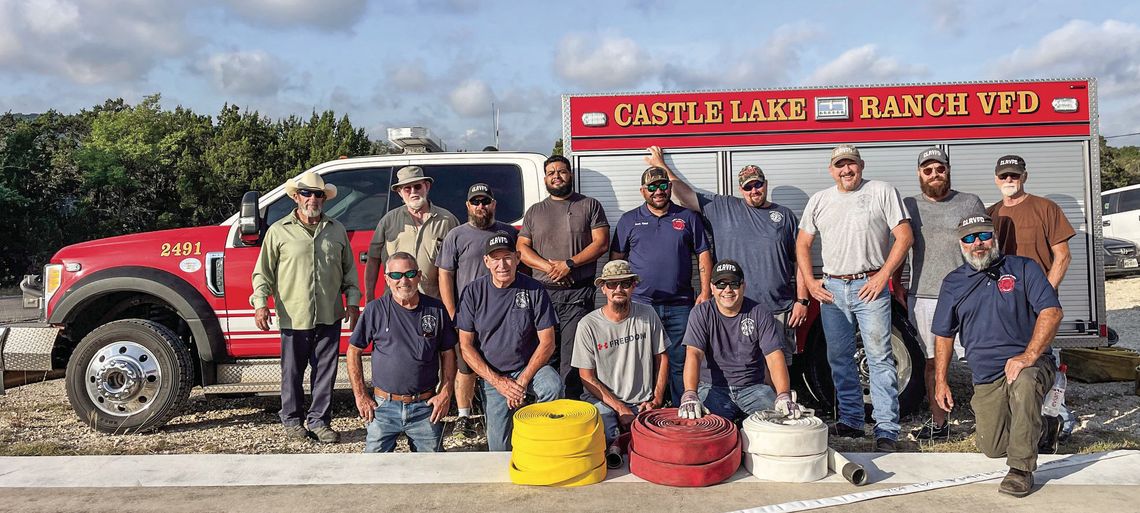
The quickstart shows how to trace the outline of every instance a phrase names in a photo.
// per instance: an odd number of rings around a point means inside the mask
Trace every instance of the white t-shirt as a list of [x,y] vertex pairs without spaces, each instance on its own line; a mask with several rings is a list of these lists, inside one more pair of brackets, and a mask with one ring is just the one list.
[[855,191],[842,192],[835,186],[822,190],[812,195],[805,207],[799,228],[811,234],[820,234],[824,273],[832,275],[855,274],[878,269],[884,265],[889,249],[890,231],[901,222],[909,218],[898,190],[885,182],[865,180]]

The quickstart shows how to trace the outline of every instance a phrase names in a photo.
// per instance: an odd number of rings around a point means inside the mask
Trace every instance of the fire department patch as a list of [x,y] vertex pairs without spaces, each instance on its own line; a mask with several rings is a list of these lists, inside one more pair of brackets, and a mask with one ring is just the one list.
[[435,336],[438,326],[438,319],[432,315],[425,315],[421,317],[421,331],[426,336]]
[[676,218],[672,220],[672,226],[675,230],[680,231],[684,231],[686,224],[683,219]]
[[784,215],[781,212],[772,210],[769,215],[770,218],[773,223],[780,223],[784,219]]
[[517,291],[515,297],[515,303],[516,307],[522,309],[526,309],[529,305],[529,297],[525,291]]
[[745,337],[749,337],[754,333],[755,329],[755,321],[750,318],[746,318],[741,321],[741,329],[742,333]]
[[1007,274],[1003,275],[998,279],[997,284],[999,291],[1003,293],[1008,293],[1014,290],[1016,281],[1016,277],[1012,275]]

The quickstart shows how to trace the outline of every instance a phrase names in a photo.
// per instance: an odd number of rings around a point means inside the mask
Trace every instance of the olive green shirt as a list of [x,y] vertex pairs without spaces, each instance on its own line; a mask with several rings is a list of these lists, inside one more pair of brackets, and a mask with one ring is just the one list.
[[329,325],[339,323],[345,316],[345,309],[340,298],[345,297],[348,305],[359,305],[361,297],[358,275],[346,229],[340,222],[323,215],[312,232],[297,219],[295,210],[268,228],[252,276],[253,293],[249,303],[255,308],[265,307],[269,296],[275,296],[279,329],[314,329],[318,324]]
[[402,205],[390,211],[379,221],[369,248],[369,255],[378,255],[384,265],[390,256],[399,252],[406,252],[415,256],[418,268],[423,272],[419,288],[420,292],[435,298],[440,299],[438,268],[434,265],[443,241],[449,231],[459,225],[457,218],[447,210],[430,203],[429,211],[422,225],[418,226],[406,206]]

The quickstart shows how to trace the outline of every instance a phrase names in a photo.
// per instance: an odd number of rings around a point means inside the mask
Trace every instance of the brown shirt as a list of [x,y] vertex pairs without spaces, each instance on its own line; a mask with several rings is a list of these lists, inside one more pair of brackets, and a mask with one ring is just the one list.
[[1075,235],[1075,231],[1058,205],[1051,200],[1033,195],[1028,195],[1022,202],[1012,207],[1007,207],[1000,201],[989,207],[986,212],[993,220],[995,227],[995,233],[1003,254],[1026,257],[1036,261],[1048,274],[1054,261],[1051,246],[1068,240]]
[[[531,239],[533,248],[542,258],[562,261],[572,257],[586,248],[593,240],[591,230],[600,227],[610,227],[603,208],[597,200],[577,193],[573,193],[565,200],[556,200],[550,197],[530,207],[524,216],[523,223],[519,236]],[[573,283],[592,282],[597,270],[596,260],[573,268],[570,274],[570,279]],[[556,288],[563,287],[567,284],[555,284],[549,280],[546,273],[536,269],[533,276],[545,286]]]
[[369,248],[369,255],[378,255],[384,265],[390,256],[398,252],[406,252],[415,256],[418,267],[423,273],[419,288],[421,293],[439,299],[438,270],[434,263],[444,238],[450,230],[458,225],[457,217],[443,208],[430,203],[430,209],[422,224],[417,226],[406,206],[402,205],[388,212],[379,222]]

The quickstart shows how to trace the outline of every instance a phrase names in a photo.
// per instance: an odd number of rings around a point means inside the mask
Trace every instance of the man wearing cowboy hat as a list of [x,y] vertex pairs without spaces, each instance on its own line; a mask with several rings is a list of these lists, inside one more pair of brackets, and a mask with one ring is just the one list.
[[[309,171],[286,183],[286,192],[297,204],[297,209],[268,228],[252,276],[253,293],[250,298],[257,328],[270,330],[271,315],[267,305],[268,297],[274,295],[282,343],[281,420],[289,437],[303,439],[311,432],[321,443],[335,443],[340,437],[331,427],[331,395],[337,372],[341,324],[347,313],[348,329],[353,329],[359,316],[360,293],[352,249],[344,225],[322,213],[324,201],[336,197],[336,186],[325,183],[319,175]],[[305,418],[300,415],[304,398],[303,379],[308,361],[312,362],[311,379],[312,402]]]
[[439,299],[440,295],[438,271],[435,261],[446,234],[459,224],[457,218],[449,211],[430,202],[428,196],[434,178],[424,176],[424,170],[418,166],[405,166],[397,171],[397,181],[390,187],[403,199],[404,207],[391,210],[379,221],[369,248],[365,276],[365,301],[373,300],[381,265],[386,263],[389,256],[401,251],[414,255],[422,275],[420,286],[421,293]]

